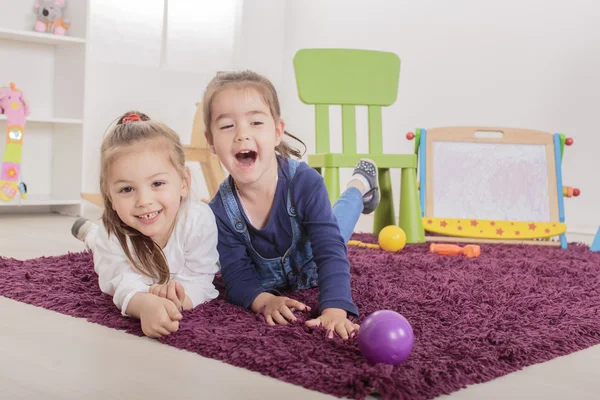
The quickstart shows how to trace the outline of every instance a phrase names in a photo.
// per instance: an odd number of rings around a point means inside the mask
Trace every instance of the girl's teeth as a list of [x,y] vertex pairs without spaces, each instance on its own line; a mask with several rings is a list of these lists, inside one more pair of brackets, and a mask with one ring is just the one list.
[[157,216],[158,214],[158,212],[153,212],[153,213],[140,216],[139,218],[144,219],[151,219]]

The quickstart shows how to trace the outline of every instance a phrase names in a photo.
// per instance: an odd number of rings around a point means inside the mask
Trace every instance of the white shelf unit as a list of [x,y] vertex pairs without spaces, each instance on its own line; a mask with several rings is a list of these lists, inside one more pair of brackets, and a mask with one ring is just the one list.
[[[72,215],[81,215],[83,202],[80,196],[82,185],[82,150],[83,146],[86,54],[86,47],[89,16],[89,0],[67,0],[67,8],[72,22],[66,37],[47,33],[39,33],[32,30],[36,19],[33,9],[34,1],[0,0],[0,52],[0,86],[7,86],[13,81],[28,100],[31,112],[26,121],[21,164],[21,180],[27,185],[28,195],[24,200],[18,196],[10,202],[0,201],[0,214],[28,212],[55,212]],[[6,116],[0,114],[0,131],[3,139],[0,143],[0,157],[4,154],[5,142]]]

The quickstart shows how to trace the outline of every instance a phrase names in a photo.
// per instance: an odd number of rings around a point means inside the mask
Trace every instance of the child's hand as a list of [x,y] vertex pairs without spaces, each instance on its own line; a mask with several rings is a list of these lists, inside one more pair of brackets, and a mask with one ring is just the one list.
[[281,324],[286,325],[290,322],[294,322],[297,320],[293,313],[295,311],[310,311],[311,308],[302,303],[287,297],[279,296],[264,292],[257,296],[251,307],[254,312],[260,312],[265,318],[267,324],[272,325]]
[[182,285],[175,281],[172,280],[167,284],[162,285],[156,284],[151,285],[149,289],[149,293],[156,295],[156,296],[170,300],[174,303],[178,310],[181,311],[184,309],[184,304],[186,297],[185,290]]
[[324,310],[318,318],[307,321],[305,326],[314,327],[322,325],[328,332],[328,338],[332,339],[335,331],[344,341],[358,332],[359,328],[359,325],[353,323],[347,319],[347,313],[345,310],[336,308],[329,308]]
[[161,297],[153,296],[146,296],[140,310],[140,317],[142,330],[146,336],[157,338],[168,335],[179,330],[179,320],[183,319],[180,312],[172,301]]

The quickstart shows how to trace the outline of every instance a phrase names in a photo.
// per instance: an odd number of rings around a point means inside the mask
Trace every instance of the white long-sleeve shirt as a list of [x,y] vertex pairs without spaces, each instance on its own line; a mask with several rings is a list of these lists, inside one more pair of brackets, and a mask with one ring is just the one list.
[[[218,293],[213,284],[213,279],[219,268],[218,263],[219,257],[217,249],[218,235],[215,217],[208,205],[201,202],[188,201],[182,205],[173,231],[163,251],[169,266],[172,279],[180,283],[184,288],[194,307],[217,297]],[[93,253],[95,270],[99,278],[99,284],[101,291],[112,296],[114,304],[126,315],[127,306],[133,295],[139,292],[148,292],[150,286],[158,281],[138,272],[127,257],[114,234],[109,238],[103,224],[95,225],[86,237],[86,243]]]

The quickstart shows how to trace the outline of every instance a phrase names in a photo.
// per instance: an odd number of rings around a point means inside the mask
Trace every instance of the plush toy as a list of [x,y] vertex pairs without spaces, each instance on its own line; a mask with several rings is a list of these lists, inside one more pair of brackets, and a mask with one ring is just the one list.
[[66,0],[36,0],[34,6],[34,11],[38,17],[34,27],[34,31],[41,32],[52,33],[56,35],[65,35],[68,30],[70,23],[69,19],[65,17]]

